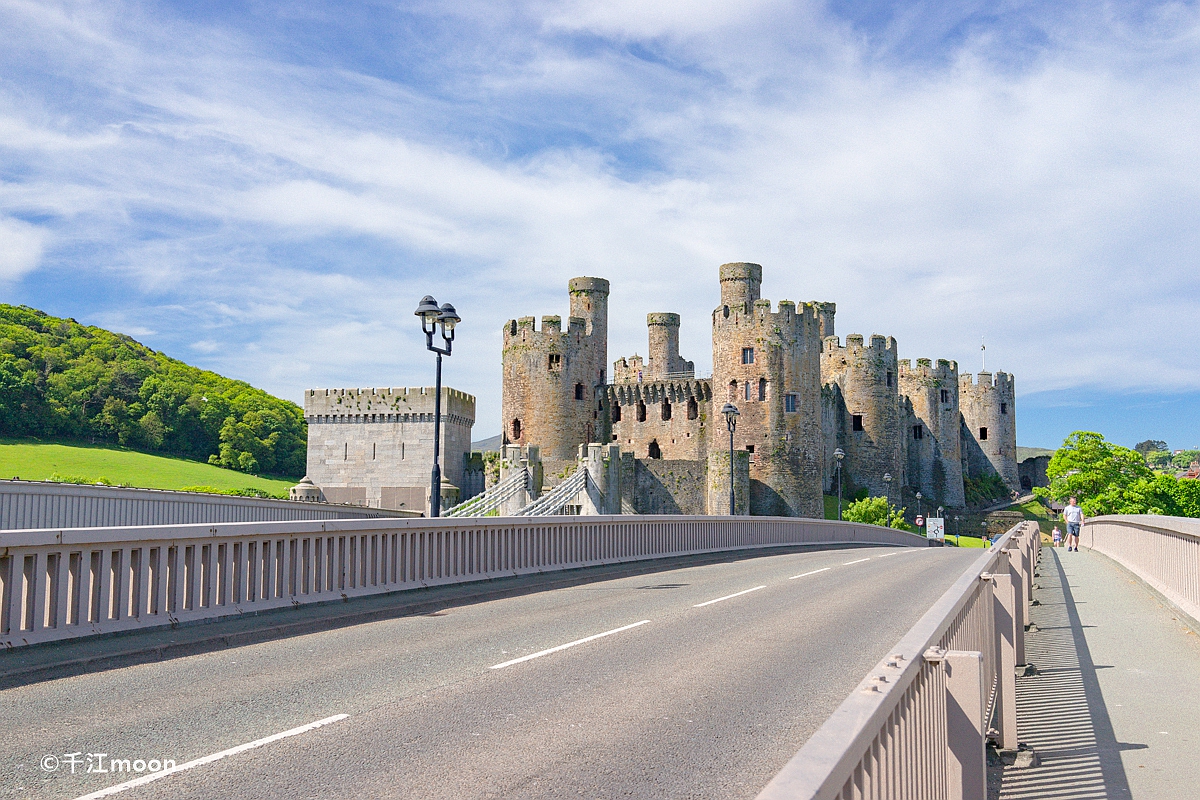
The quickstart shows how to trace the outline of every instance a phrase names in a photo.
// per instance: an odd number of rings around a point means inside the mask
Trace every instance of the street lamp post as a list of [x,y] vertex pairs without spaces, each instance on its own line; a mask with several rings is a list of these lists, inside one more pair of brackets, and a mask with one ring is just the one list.
[[888,522],[890,525],[890,515],[891,511],[890,498],[890,484],[893,479],[890,473],[886,473],[883,477],[885,484],[885,495],[887,503],[887,511],[889,519]]
[[842,521],[842,463],[846,453],[840,448],[834,450],[834,456],[836,460],[836,464],[838,497],[838,520]]
[[921,511],[921,501],[923,497],[922,493],[918,491],[915,495],[915,499],[917,500],[917,515],[918,517],[922,516]]
[[725,417],[729,434],[730,452],[730,495],[729,512],[731,516],[735,515],[735,508],[736,500],[735,496],[734,469],[734,434],[739,413],[738,409],[731,403],[727,403],[722,407],[721,412]]
[[[433,464],[431,478],[430,517],[440,517],[440,495],[441,479],[440,456],[441,384],[442,355],[451,355],[455,326],[461,320],[453,306],[448,303],[439,306],[433,296],[424,296],[414,314],[421,318],[422,329],[427,339],[427,349],[436,353],[436,365]],[[435,346],[433,338],[438,329],[445,344],[444,348]]]

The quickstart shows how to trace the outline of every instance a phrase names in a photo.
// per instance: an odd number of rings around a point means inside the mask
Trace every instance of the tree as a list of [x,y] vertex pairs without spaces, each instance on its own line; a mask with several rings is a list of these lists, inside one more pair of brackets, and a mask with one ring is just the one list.
[[1106,441],[1102,435],[1094,432],[1077,431],[1071,434],[1053,456],[1047,469],[1050,487],[1034,489],[1038,496],[1061,501],[1076,496],[1085,513],[1091,516],[1107,514],[1157,514],[1177,516],[1200,516],[1200,482],[1189,480],[1178,480],[1174,475],[1153,473],[1140,453]]
[[843,519],[847,521],[858,522],[910,531],[915,530],[904,518],[905,508],[893,509],[889,515],[888,503],[887,499],[882,497],[869,497],[849,503],[843,514]]
[[1152,452],[1169,450],[1166,442],[1159,440],[1147,440],[1137,444],[1133,449],[1145,456]]

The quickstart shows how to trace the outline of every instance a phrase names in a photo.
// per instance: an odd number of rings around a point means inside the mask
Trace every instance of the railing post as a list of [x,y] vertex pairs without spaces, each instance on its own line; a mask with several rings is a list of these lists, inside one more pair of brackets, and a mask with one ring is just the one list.
[[946,685],[948,800],[986,800],[985,709],[983,654],[977,651],[947,651],[945,655]]
[[1014,604],[1011,611],[1013,618],[1013,643],[1015,652],[1016,664],[1026,665],[1026,659],[1024,635],[1028,609],[1027,586],[1029,582],[1029,576],[1025,570],[1025,560],[1019,549],[1011,549],[1004,551],[1010,556],[1009,571],[1013,579]]
[[1017,727],[1015,671],[1017,662],[1015,645],[1017,626],[1015,616],[1018,586],[1011,571],[994,573],[994,605],[997,650],[997,700],[996,719],[998,727],[998,741],[1003,749],[1014,749],[1018,746]]

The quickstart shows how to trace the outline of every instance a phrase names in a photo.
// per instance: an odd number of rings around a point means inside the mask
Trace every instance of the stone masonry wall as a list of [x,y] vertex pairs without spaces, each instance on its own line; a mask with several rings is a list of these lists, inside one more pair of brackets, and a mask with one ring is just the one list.
[[1020,489],[1020,478],[1016,455],[1015,386],[1011,376],[1003,372],[992,373],[980,372],[977,383],[971,374],[960,376],[959,393],[962,422],[963,469],[968,477],[977,477],[990,471],[997,472],[1011,490]]
[[[433,457],[434,387],[416,388],[318,389],[305,391],[304,403],[308,432],[307,475],[320,488],[330,502],[347,502],[370,507],[426,511]],[[475,414],[475,397],[445,386],[442,390],[442,477],[463,490],[465,457],[469,454]]]
[[935,366],[930,359],[918,359],[914,368],[907,359],[899,362],[900,392],[908,398],[912,416],[907,420],[908,484],[936,502],[948,507],[964,506],[959,397],[959,381],[956,362],[939,359]]

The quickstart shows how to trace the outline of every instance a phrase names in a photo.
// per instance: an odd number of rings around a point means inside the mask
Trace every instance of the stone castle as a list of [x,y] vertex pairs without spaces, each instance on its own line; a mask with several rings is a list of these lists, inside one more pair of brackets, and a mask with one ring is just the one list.
[[511,320],[503,328],[502,405],[505,445],[538,448],[547,478],[568,473],[585,445],[596,443],[620,446],[621,510],[634,513],[729,514],[730,437],[720,410],[727,401],[740,410],[734,437],[733,470],[738,514],[823,517],[823,493],[837,492],[835,449],[842,449],[843,495],[863,489],[903,504],[920,492],[933,505],[964,506],[964,480],[994,472],[1013,490],[1021,484],[1016,457],[1014,381],[1006,372],[959,375],[956,362],[900,359],[894,337],[849,335],[843,345],[835,332],[834,303],[780,301],[776,307],[760,296],[762,267],[752,263],[730,263],[719,267],[721,302],[712,315],[713,375],[697,378],[693,364],[679,354],[679,314],[648,314],[649,354],[616,359],[610,376],[607,371],[608,280],[583,276],[569,281],[570,313],[565,329],[559,316]]

